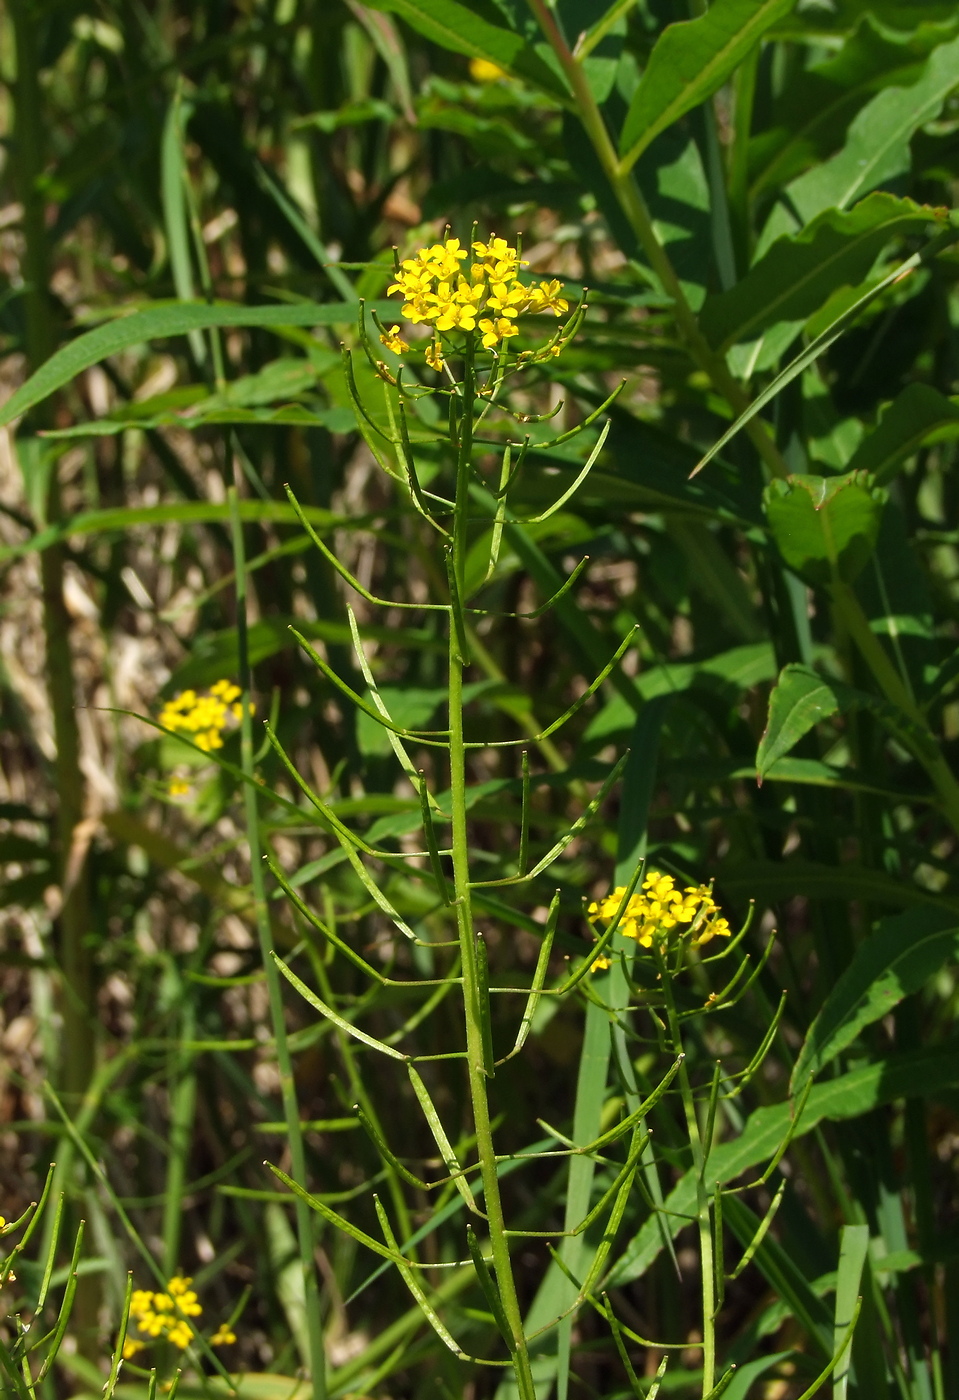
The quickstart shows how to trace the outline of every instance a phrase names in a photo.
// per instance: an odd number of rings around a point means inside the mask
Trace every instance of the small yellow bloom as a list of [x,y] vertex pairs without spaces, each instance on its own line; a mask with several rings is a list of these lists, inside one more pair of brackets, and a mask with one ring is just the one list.
[[140,1351],[144,1349],[146,1344],[138,1339],[127,1337],[124,1342],[122,1353],[124,1359],[130,1359]]
[[399,334],[400,329],[398,325],[394,325],[388,330],[381,334],[379,338],[381,342],[387,349],[396,354],[402,354],[409,350],[409,344]]
[[496,82],[508,78],[507,73],[496,64],[486,58],[475,57],[470,60],[469,67],[470,74],[474,81],[485,84]]
[[568,309],[568,302],[560,296],[561,284],[557,278],[549,282],[543,281],[529,291],[529,309],[535,312],[552,311],[555,316],[563,315]]
[[216,1332],[210,1339],[211,1345],[215,1346],[230,1345],[236,1342],[236,1336],[228,1324],[222,1323]]
[[183,778],[173,777],[168,781],[168,793],[171,797],[184,796],[190,792],[190,783]]
[[440,344],[436,339],[430,343],[425,352],[426,363],[436,372],[442,371],[444,362]]
[[612,964],[610,958],[604,955],[600,955],[599,957],[595,958],[591,965],[591,972],[607,970]]

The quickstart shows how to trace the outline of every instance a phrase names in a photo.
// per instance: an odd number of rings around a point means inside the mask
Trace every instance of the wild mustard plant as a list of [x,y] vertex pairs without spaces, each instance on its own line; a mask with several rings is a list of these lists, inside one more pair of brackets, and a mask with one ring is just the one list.
[[[667,1094],[678,1095],[698,1184],[696,1220],[702,1269],[703,1396],[718,1397],[733,1375],[716,1376],[715,1320],[722,1288],[721,1189],[709,1180],[708,1164],[719,1096],[732,1097],[750,1080],[773,1042],[778,1013],[755,1058],[737,1080],[716,1070],[709,1086],[694,1086],[684,1058],[687,1021],[726,1009],[758,975],[744,958],[723,990],[705,994],[692,1008],[677,999],[673,981],[687,972],[700,990],[706,964],[735,952],[746,929],[734,937],[707,885],[678,885],[671,874],[637,867],[629,883],[589,906],[588,919],[602,928],[597,943],[560,976],[551,975],[551,953],[561,905],[558,890],[549,908],[535,971],[528,986],[495,988],[496,993],[517,998],[514,1044],[497,1060],[492,1043],[486,944],[478,929],[479,905],[490,888],[527,887],[544,875],[597,813],[622,772],[621,759],[573,822],[535,863],[529,856],[530,787],[529,749],[548,740],[595,694],[631,645],[632,632],[569,710],[541,730],[491,744],[466,738],[464,689],[479,620],[492,614],[476,600],[495,571],[505,531],[544,521],[567,501],[597,461],[609,427],[604,425],[574,483],[539,515],[522,517],[513,506],[516,484],[531,445],[528,433],[517,439],[513,425],[540,421],[510,409],[509,392],[525,369],[550,364],[574,335],[586,311],[585,297],[571,310],[558,281],[527,282],[519,249],[492,234],[484,243],[473,234],[468,249],[451,236],[397,263],[391,291],[403,296],[402,316],[433,331],[425,347],[398,323],[379,327],[380,344],[401,362],[388,365],[370,337],[361,307],[357,348],[383,383],[385,414],[377,417],[357,393],[353,351],[344,351],[344,365],[361,432],[375,459],[428,525],[445,565],[446,589],[438,600],[416,603],[379,598],[359,581],[321,538],[289,494],[305,530],[343,582],[370,605],[438,612],[446,629],[448,705],[442,728],[417,730],[397,722],[376,683],[352,608],[348,609],[356,655],[368,692],[359,696],[298,632],[298,642],[339,692],[383,729],[419,804],[423,848],[405,853],[376,846],[348,825],[298,772],[269,723],[266,734],[287,770],[338,842],[358,879],[395,934],[413,946],[456,955],[448,970],[429,977],[393,978],[377,968],[312,908],[273,858],[269,866],[299,915],[376,987],[424,993],[424,1008],[406,1024],[411,1030],[449,990],[460,994],[463,1022],[461,1044],[432,1056],[405,1051],[403,1032],[381,1041],[331,1004],[319,963],[320,994],[309,988],[279,957],[276,964],[291,984],[344,1037],[391,1062],[408,1079],[447,1172],[440,1181],[424,1181],[406,1166],[407,1144],[387,1142],[367,1103],[354,1108],[383,1162],[394,1206],[405,1219],[404,1183],[428,1192],[447,1185],[458,1191],[468,1216],[467,1255],[506,1350],[506,1358],[470,1358],[449,1330],[419,1277],[422,1266],[401,1244],[385,1204],[373,1197],[382,1238],[374,1238],[274,1167],[299,1200],[396,1267],[431,1326],[456,1356],[476,1364],[512,1367],[520,1400],[536,1400],[529,1344],[587,1303],[607,1316],[632,1384],[624,1338],[650,1346],[618,1322],[601,1293],[609,1255],[630,1194],[652,1162],[647,1117]],[[594,1142],[523,1153],[524,1160],[606,1154],[625,1138],[629,1144],[611,1185],[572,1230],[551,1233],[578,1236],[603,1217],[604,1233],[569,1309],[532,1334],[526,1331],[511,1253],[513,1243],[531,1233],[509,1225],[502,1195],[491,1099],[497,1069],[522,1051],[541,999],[579,997],[607,1007],[610,1018],[629,1029],[637,1013],[653,1016],[654,1041],[663,1053],[661,1079],[646,1099]],[[510,873],[488,880],[471,844],[468,819],[472,757],[512,746],[522,750],[522,817],[516,860]],[[433,1059],[462,1061],[468,1088],[476,1159],[461,1160],[418,1066]],[[433,922],[447,925],[451,938],[425,942],[397,910],[376,870],[398,868],[433,893]],[[425,397],[446,401],[446,477],[420,471],[409,429]],[[634,1004],[623,1012],[603,1002],[614,962],[624,970]],[[539,313],[565,319],[545,342],[524,344],[525,317]],[[600,420],[618,390],[575,428],[536,446],[548,448],[579,434]],[[420,755],[441,759],[433,771],[449,775],[447,791],[429,783]],[[478,467],[481,454],[501,457],[495,485]],[[542,608],[522,616],[537,617],[575,584],[581,565]],[[433,386],[409,372],[414,361],[440,377]],[[713,939],[722,940],[719,954],[702,956]]]

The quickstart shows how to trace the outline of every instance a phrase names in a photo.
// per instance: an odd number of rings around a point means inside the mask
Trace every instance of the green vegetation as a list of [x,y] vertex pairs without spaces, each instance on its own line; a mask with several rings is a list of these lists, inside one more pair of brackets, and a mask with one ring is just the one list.
[[0,566],[0,889],[1,893],[0,1393],[27,1400],[250,1396],[252,1400],[522,1400],[686,1396],[702,1400],[959,1400],[959,1239],[956,1222],[959,760],[959,216],[959,14],[926,0],[284,0],[243,5],[12,0],[0,14]]

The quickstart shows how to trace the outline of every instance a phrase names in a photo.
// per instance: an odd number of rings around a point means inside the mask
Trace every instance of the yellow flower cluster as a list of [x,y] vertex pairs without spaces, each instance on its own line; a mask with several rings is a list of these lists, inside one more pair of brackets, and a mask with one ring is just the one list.
[[[177,1275],[169,1281],[166,1293],[135,1289],[131,1299],[130,1316],[139,1330],[152,1339],[165,1339],[182,1350],[189,1345],[195,1333],[187,1318],[201,1316],[202,1310],[197,1295],[191,1288],[192,1279]],[[128,1359],[148,1345],[144,1341],[128,1337],[124,1343],[123,1354]]]
[[159,724],[168,730],[185,732],[201,750],[206,752],[223,747],[223,732],[231,722],[240,719],[242,710],[238,700],[241,694],[240,688],[225,679],[211,686],[207,692],[198,692],[192,689],[185,690],[166,703],[159,716]]
[[[728,922],[720,913],[709,886],[700,885],[678,890],[673,876],[653,870],[643,880],[642,893],[636,892],[630,898],[619,923],[619,932],[625,937],[633,939],[643,948],[651,948],[655,941],[660,948],[667,943],[673,930],[691,934],[690,945],[697,948],[717,936],[727,937],[731,934]],[[626,893],[626,886],[619,886],[601,900],[590,903],[586,912],[591,922],[612,922]],[[610,965],[609,958],[601,956],[594,961],[592,970],[600,970]]]
[[[522,262],[517,251],[503,239],[491,234],[487,243],[472,243],[473,260],[466,266],[470,252],[452,237],[416,252],[415,256],[404,260],[388,293],[399,292],[404,298],[403,315],[415,324],[431,324],[437,332],[480,330],[483,348],[493,350],[519,332],[514,321],[523,312],[551,312],[557,317],[569,310],[558,280],[543,281],[529,287],[518,279]],[[408,347],[396,325],[381,335],[382,343],[397,353]],[[435,339],[428,360],[437,369],[443,362]]]

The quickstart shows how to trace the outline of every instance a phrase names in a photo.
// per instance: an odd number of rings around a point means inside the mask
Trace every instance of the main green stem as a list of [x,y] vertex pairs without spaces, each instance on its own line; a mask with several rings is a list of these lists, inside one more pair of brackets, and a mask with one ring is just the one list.
[[[241,693],[241,766],[245,777],[244,788],[246,825],[259,946],[267,988],[280,1082],[282,1108],[287,1129],[293,1180],[306,1191],[307,1185],[305,1155],[292,1062],[287,1038],[280,976],[274,958],[274,944],[267,902],[261,850],[250,706],[250,673],[247,638],[245,550],[235,484],[228,489],[236,585],[236,616]],[[312,1400],[326,1400],[326,1360],[314,1249],[313,1218],[308,1204],[298,1195],[294,1201],[300,1262],[303,1275]]]
[[[71,871],[70,854],[76,830],[84,815],[84,782],[80,768],[70,636],[70,619],[64,601],[64,545],[55,543],[42,551],[40,558],[48,690],[56,746],[55,775],[57,794],[56,828],[62,905],[58,920],[58,958],[62,979],[63,1052],[59,1078],[68,1102],[76,1107],[90,1080],[94,1062],[96,1014],[94,1009],[92,956],[87,940],[90,932],[89,886],[86,859],[80,859]],[[44,128],[37,17],[25,0],[11,0],[10,11],[16,45],[15,118],[15,152],[20,198],[23,205],[25,334],[29,370],[36,371],[58,347],[56,312],[50,294],[50,253],[45,221],[45,202],[41,183],[44,170]],[[43,524],[57,524],[61,513],[56,467],[51,474]]]
[[[706,1162],[695,1099],[684,1059],[682,1058],[677,1076],[697,1180],[697,1222],[699,1237],[703,1323],[703,1370],[702,1395],[707,1398],[715,1385],[716,1357],[715,1322],[716,1306],[715,1267],[710,1198],[705,1183]],[[664,995],[671,1052],[676,1057],[684,1056],[681,1030],[672,990],[671,975],[666,958],[658,949],[656,956]]]
[[[553,15],[542,0],[529,0],[529,5],[562,66],[574,94],[576,115],[583,124],[614,194],[653,271],[672,302],[677,325],[691,355],[738,417],[750,406],[749,398],[729,369],[724,356],[713,349],[702,332],[674,268],[655,231],[647,206],[629,168],[620,161],[581,64],[573,55]],[[754,417],[744,427],[770,474],[785,479],[789,474],[788,466],[763,423]]]
[[465,361],[462,388],[451,568],[453,582],[449,642],[449,690],[450,778],[454,903],[462,961],[468,1078],[495,1277],[511,1338],[509,1344],[521,1400],[536,1400],[521,1311],[512,1270],[492,1134],[483,1043],[483,1016],[489,1009],[482,1007],[475,932],[473,925],[467,815],[466,757],[463,724],[464,625],[460,608],[464,593],[468,531],[469,473],[471,464],[475,377],[471,343]]

